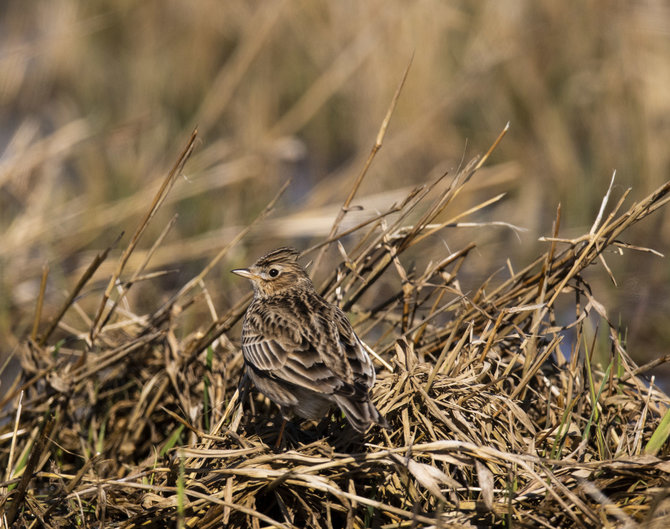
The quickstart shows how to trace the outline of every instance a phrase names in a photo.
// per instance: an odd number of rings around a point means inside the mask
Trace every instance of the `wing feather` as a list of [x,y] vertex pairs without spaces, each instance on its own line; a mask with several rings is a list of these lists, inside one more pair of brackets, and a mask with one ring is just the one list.
[[375,372],[374,367],[361,341],[355,333],[351,324],[345,314],[339,308],[335,307],[334,316],[340,341],[346,356],[346,360],[352,369],[354,381],[365,386],[367,390],[374,385],[375,379]]
[[360,411],[362,404],[369,402],[368,391],[376,381],[374,368],[362,344],[344,313],[337,307],[330,304],[314,293],[309,299],[294,298],[290,307],[273,307],[271,300],[266,299],[258,310],[249,310],[243,326],[242,349],[246,362],[252,366],[256,375],[268,378],[287,387],[304,388],[337,402],[347,413],[349,417],[357,415],[364,421],[369,419],[369,412],[364,413]]
[[[325,330],[321,327],[315,328],[314,321],[309,322],[291,321],[281,317],[275,310],[271,318],[262,313],[246,318],[243,327],[242,348],[246,363],[252,365],[257,375],[269,377],[278,382],[282,382],[310,390],[323,395],[332,395],[339,392],[346,384],[328,364],[321,353],[322,348],[315,341],[315,336],[323,336]],[[293,318],[297,320],[299,315],[308,317],[312,314],[308,311],[294,311]],[[328,318],[321,313],[320,322],[327,322]]]

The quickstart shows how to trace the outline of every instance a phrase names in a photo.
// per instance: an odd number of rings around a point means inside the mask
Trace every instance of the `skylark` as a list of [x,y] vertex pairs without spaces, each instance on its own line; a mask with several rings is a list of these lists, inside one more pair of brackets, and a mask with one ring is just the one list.
[[363,433],[374,423],[389,427],[370,399],[370,390],[375,381],[375,371],[369,356],[344,313],[319,295],[302,266],[297,262],[298,252],[292,248],[279,248],[258,259],[250,268],[231,271],[252,281],[255,296],[245,314],[242,332],[242,348],[248,375],[258,390],[279,406],[284,420],[277,445],[279,445],[285,422],[295,414],[306,419],[317,420],[323,418],[333,404],[337,404],[355,430]]

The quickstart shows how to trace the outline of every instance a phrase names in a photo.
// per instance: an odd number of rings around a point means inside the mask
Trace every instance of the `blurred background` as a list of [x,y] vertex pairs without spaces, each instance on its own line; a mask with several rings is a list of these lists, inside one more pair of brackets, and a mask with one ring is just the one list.
[[[128,302],[137,314],[156,307],[189,279],[263,209],[289,177],[293,181],[273,213],[250,233],[205,280],[215,306],[222,310],[249,292],[249,285],[228,273],[276,246],[291,244],[303,249],[323,239],[365,160],[406,66],[414,60],[384,142],[354,202],[359,210],[346,217],[346,227],[383,210],[415,186],[448,171],[451,175],[476,155],[484,153],[509,121],[509,133],[458,201],[463,210],[503,192],[505,198],[464,220],[479,223],[502,221],[527,229],[523,233],[497,226],[445,230],[403,261],[417,266],[476,241],[477,247],[461,276],[473,288],[508,264],[518,270],[545,250],[558,204],[562,205],[561,237],[571,238],[589,232],[615,169],[617,173],[610,209],[628,187],[633,187],[628,203],[647,195],[670,177],[670,4],[664,1],[546,1],[446,2],[438,0],[357,2],[257,1],[4,0],[0,13],[0,354],[4,358],[30,333],[43,264],[50,267],[44,319],[53,314],[96,254],[125,234],[80,300],[81,313],[64,320],[75,331],[95,309],[116,261],[196,124],[199,130],[197,149],[139,247],[147,250],[175,213],[180,217],[151,261],[151,269],[171,272],[141,286]],[[615,287],[600,266],[587,274],[597,296],[627,339],[629,351],[640,364],[670,352],[670,269],[667,259],[631,250],[606,256],[619,285]],[[670,253],[668,211],[660,211],[626,233],[626,242]],[[185,315],[186,327],[201,327],[205,304]],[[137,251],[126,269],[131,273],[145,255]],[[400,282],[391,271],[386,282]]]

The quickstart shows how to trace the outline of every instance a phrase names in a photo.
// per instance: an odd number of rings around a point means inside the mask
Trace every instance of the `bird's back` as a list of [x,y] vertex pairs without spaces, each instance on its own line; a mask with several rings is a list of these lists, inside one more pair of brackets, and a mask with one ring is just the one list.
[[[253,300],[245,316],[242,339],[243,352],[251,377],[262,392],[286,411],[292,412],[309,419],[318,419],[315,414],[323,415],[328,403],[337,403],[356,430],[364,431],[373,423],[386,424],[370,400],[369,391],[375,380],[374,366],[344,313],[337,307],[327,302],[312,289],[289,289],[275,295]],[[313,403],[308,405],[300,402],[311,398]]]

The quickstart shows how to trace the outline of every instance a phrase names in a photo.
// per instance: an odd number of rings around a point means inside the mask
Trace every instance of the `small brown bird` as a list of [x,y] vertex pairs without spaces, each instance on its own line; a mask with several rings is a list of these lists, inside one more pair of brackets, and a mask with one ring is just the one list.
[[375,371],[369,356],[344,313],[319,295],[302,266],[297,262],[298,252],[292,248],[279,248],[258,259],[251,268],[231,270],[236,274],[251,280],[254,288],[254,297],[245,314],[242,332],[242,349],[248,375],[260,392],[279,405],[284,421],[277,444],[279,444],[285,421],[296,415],[310,420],[322,419],[333,404],[337,404],[355,430],[363,433],[374,423],[389,427],[371,401],[369,392],[375,381]]

